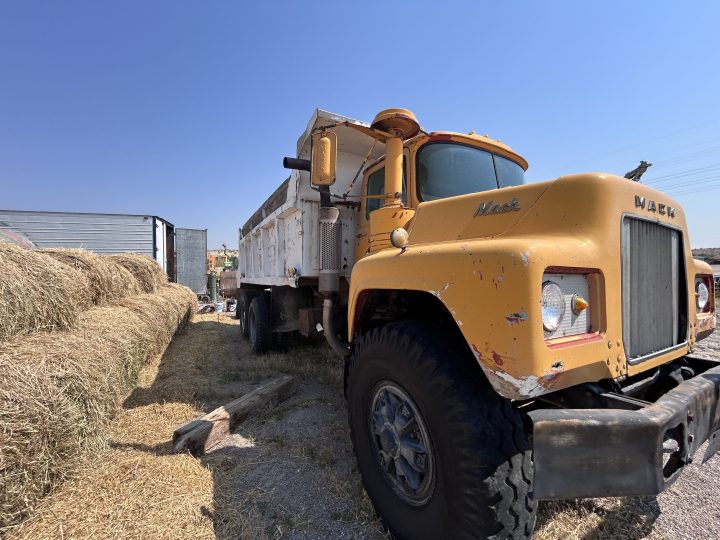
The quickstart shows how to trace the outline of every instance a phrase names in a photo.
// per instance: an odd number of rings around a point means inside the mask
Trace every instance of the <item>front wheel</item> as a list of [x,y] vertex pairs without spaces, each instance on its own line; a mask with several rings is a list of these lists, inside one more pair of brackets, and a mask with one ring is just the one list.
[[402,538],[529,538],[533,531],[537,506],[530,496],[533,470],[530,445],[524,433],[522,420],[509,401],[497,395],[474,364],[464,362],[463,351],[454,352],[453,342],[434,326],[419,322],[398,322],[373,330],[360,340],[350,360],[348,376],[348,408],[352,439],[364,485],[379,515],[395,537]]

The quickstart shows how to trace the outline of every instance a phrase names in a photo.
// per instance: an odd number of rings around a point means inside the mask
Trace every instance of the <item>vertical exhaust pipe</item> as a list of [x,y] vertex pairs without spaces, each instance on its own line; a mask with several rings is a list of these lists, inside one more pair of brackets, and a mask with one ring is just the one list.
[[[335,179],[336,144],[335,139],[323,141],[324,134],[318,140],[318,161],[313,153],[312,172],[313,183],[319,186],[321,205],[319,212],[320,260],[319,268],[319,291],[323,297],[323,322],[324,336],[335,352],[344,359],[349,353],[349,345],[339,338],[333,315],[334,299],[339,291],[340,251],[342,226],[339,209],[333,206],[330,199],[329,186]],[[370,127],[382,133],[386,148],[386,189],[387,194],[384,206],[401,206],[403,151],[403,140],[415,135],[421,130],[414,113],[405,109],[387,109],[377,114]],[[327,136],[336,136],[328,131]],[[387,138],[388,133],[393,136]]]
[[341,238],[341,228],[340,213],[338,208],[333,206],[321,206],[319,210],[319,230],[320,250],[319,255],[320,259],[319,264],[319,292],[324,295],[331,295],[337,293],[339,289],[339,250]]
[[320,248],[319,291],[323,296],[323,326],[324,336],[331,347],[340,357],[345,358],[349,353],[349,346],[340,339],[335,324],[335,317],[333,316],[334,298],[339,289],[340,258],[339,253],[341,238],[342,226],[339,209],[333,206],[321,206],[319,212],[319,232]]

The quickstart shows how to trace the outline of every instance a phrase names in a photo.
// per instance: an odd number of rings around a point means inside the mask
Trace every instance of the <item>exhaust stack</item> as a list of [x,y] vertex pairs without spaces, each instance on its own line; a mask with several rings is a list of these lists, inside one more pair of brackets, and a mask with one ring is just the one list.
[[334,206],[322,206],[319,210],[320,267],[319,272],[319,292],[324,295],[330,295],[338,292],[339,288],[339,251],[341,236],[341,228],[340,213],[338,208]]
[[[332,205],[329,188],[335,178],[335,166],[337,146],[335,133],[328,131],[315,134],[313,138],[313,148],[311,177],[313,184],[318,186],[321,197],[321,205],[319,211],[320,262],[319,275],[319,291],[323,298],[323,329],[325,338],[336,353],[344,358],[350,353],[349,345],[339,338],[334,315],[334,299],[339,290],[340,256],[339,252],[341,243],[342,229],[339,209]],[[404,109],[388,109],[378,113],[373,121],[371,128],[378,137],[385,141],[386,153],[386,197],[384,206],[399,206],[402,187],[403,141],[419,133],[420,127],[413,113]]]

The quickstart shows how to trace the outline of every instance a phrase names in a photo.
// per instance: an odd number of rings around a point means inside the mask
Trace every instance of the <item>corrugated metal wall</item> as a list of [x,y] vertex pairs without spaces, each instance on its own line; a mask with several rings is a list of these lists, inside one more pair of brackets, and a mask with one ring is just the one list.
[[207,230],[175,228],[175,237],[177,282],[188,287],[197,294],[205,293],[207,278]]
[[0,210],[0,230],[8,230],[23,234],[38,247],[68,247],[83,248],[102,254],[110,254],[128,252],[142,253],[155,258],[153,241],[154,225],[152,216],[50,212],[16,211]]

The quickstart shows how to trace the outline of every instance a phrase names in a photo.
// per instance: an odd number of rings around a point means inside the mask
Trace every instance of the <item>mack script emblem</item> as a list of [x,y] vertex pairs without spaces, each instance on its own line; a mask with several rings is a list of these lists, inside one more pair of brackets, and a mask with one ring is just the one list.
[[481,203],[475,212],[474,217],[486,216],[487,215],[503,213],[515,211],[520,211],[520,206],[518,198],[514,198],[508,202],[495,204],[493,200]]
[[652,200],[648,200],[643,196],[635,195],[635,207],[645,209],[650,212],[656,212],[662,215],[667,215],[668,217],[675,218],[675,208],[661,203],[657,203]]

